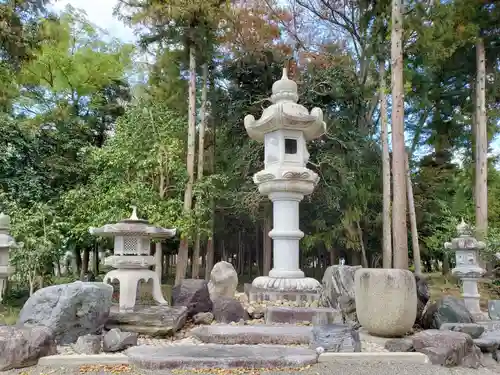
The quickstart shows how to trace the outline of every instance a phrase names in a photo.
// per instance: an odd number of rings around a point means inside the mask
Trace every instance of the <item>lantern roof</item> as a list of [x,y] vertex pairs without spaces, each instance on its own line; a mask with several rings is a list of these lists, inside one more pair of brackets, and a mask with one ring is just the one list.
[[272,94],[270,99],[272,104],[264,110],[260,119],[256,120],[253,115],[247,115],[244,120],[244,124],[247,132],[251,138],[263,142],[265,134],[282,129],[302,131],[306,140],[311,140],[319,137],[326,132],[326,125],[323,119],[323,111],[319,108],[314,108],[309,112],[304,106],[297,104],[298,98],[297,83],[288,78],[287,71],[284,67],[282,78],[274,83],[272,87]]
[[93,235],[105,237],[126,236],[143,236],[153,238],[162,239],[173,238],[176,234],[176,229],[168,229],[151,225],[147,220],[137,218],[137,207],[132,206],[133,211],[130,218],[122,220],[116,223],[108,224],[98,228],[90,227],[89,232]]

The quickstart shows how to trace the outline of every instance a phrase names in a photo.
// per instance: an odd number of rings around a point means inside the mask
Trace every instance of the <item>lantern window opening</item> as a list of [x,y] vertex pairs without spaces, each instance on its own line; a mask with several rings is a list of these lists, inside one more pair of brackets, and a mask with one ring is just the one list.
[[285,138],[285,154],[294,155],[295,153],[296,155],[298,150],[297,139],[287,138]]

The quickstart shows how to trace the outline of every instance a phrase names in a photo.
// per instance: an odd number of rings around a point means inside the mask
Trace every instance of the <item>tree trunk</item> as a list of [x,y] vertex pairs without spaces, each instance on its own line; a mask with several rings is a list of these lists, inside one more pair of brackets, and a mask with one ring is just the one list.
[[385,61],[379,61],[380,83],[380,110],[381,132],[382,154],[382,167],[383,189],[383,236],[382,240],[383,250],[383,268],[392,268],[392,249],[391,226],[391,182],[390,159],[388,140],[387,113],[387,104],[385,80]]
[[93,259],[92,270],[94,274],[94,276],[97,276],[99,273],[99,245],[95,245],[93,251]]
[[405,145],[404,134],[404,100],[403,67],[402,37],[403,31],[402,0],[392,0],[392,22],[391,45],[391,59],[392,73],[391,77],[392,95],[392,138],[393,156],[392,161],[393,183],[393,195],[392,216],[393,240],[394,268],[404,269],[408,269],[408,254],[406,212],[406,202],[407,198],[406,191]]
[[477,66],[476,89],[475,129],[476,152],[475,159],[475,205],[476,227],[476,235],[478,239],[483,240],[487,234],[488,218],[488,213],[487,200],[488,196],[487,187],[487,158],[488,146],[485,91],[486,77],[484,41],[481,37],[476,42],[476,62]]
[[412,245],[413,254],[414,270],[416,274],[421,274],[421,262],[418,233],[415,208],[410,169],[409,166],[408,154],[406,154],[407,185],[408,209],[411,229]]
[[79,277],[81,269],[82,263],[82,259],[81,255],[80,250],[75,247],[73,250],[73,256],[72,263],[73,273],[74,277]]
[[335,247],[331,247],[329,251],[330,259],[330,265],[335,265],[336,259],[336,251]]
[[361,227],[359,221],[356,221],[357,230],[358,238],[360,242],[362,258],[361,260],[363,268],[367,268],[369,267],[366,253],[365,244],[364,246],[363,232]]
[[80,275],[80,280],[84,281],[85,276],[88,272],[88,268],[90,255],[90,252],[88,248],[84,248],[83,250],[82,263]]
[[[202,75],[202,89],[201,98],[200,119],[198,145],[197,179],[199,182],[203,177],[205,156],[204,149],[205,133],[207,116],[206,113],[207,109],[208,77],[208,66],[206,62],[202,67],[203,72]],[[193,251],[192,278],[199,279],[199,269],[200,247],[201,235],[199,231],[197,232]]]
[[[193,190],[194,180],[194,173],[196,137],[196,69],[195,46],[191,45],[189,48],[189,102],[188,125],[187,150],[187,169],[188,179],[184,195],[184,210],[186,214],[190,214],[192,207]],[[189,249],[189,245],[186,232],[182,236],[178,252],[178,261],[176,265],[176,270],[175,285],[179,284],[185,277],[188,264]]]
[[270,269],[271,271],[272,253],[272,240],[269,236],[269,233],[272,229],[271,219],[269,217],[265,217],[262,229],[263,241],[263,276],[268,276]]

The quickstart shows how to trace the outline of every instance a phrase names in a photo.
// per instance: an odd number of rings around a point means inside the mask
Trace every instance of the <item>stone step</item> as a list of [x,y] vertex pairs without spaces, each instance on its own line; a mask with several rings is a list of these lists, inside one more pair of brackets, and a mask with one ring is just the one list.
[[342,317],[340,311],[332,308],[318,308],[296,307],[270,306],[266,308],[265,315],[265,320],[266,324],[281,323],[295,324],[303,322],[310,322],[316,324],[329,324],[342,321]]
[[205,343],[233,345],[239,344],[254,345],[262,344],[285,345],[294,345],[298,344],[307,345],[309,344],[312,328],[308,326],[300,326],[284,325],[280,326],[264,325],[245,325],[241,326],[231,325],[213,325],[209,326],[202,326],[191,329],[190,334]]
[[172,369],[237,368],[273,368],[300,367],[314,364],[318,361],[316,352],[307,348],[290,347],[275,345],[239,345],[235,346],[229,345],[180,345],[164,347],[142,345],[130,348],[125,351],[130,364],[141,369],[153,370]]

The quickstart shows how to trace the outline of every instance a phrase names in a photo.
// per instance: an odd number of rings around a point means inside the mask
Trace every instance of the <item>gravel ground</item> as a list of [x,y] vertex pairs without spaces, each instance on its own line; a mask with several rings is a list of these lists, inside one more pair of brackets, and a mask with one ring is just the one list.
[[466,368],[447,368],[430,365],[371,363],[368,365],[361,365],[350,362],[341,364],[319,364],[303,369],[291,369],[279,371],[255,370],[241,370],[237,371],[225,370],[201,370],[189,371],[185,370],[163,371],[155,371],[133,370],[127,367],[110,367],[106,369],[90,368],[73,368],[69,367],[53,368],[32,367],[27,369],[4,372],[4,374],[9,375],[19,374],[26,375],[79,375],[83,374],[100,375],[115,375],[119,374],[130,375],[189,375],[193,374],[221,375],[242,374],[253,375],[288,375],[292,374],[309,375],[360,375],[364,374],[375,375],[498,375],[500,372],[500,365],[490,365],[487,367],[475,370]]

